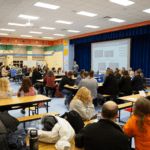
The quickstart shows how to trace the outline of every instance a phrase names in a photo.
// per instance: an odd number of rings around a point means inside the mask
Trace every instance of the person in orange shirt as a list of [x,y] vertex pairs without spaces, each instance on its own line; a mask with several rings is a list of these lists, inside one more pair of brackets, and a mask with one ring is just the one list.
[[150,150],[150,101],[143,97],[137,100],[134,106],[134,112],[130,119],[128,120],[126,124],[125,124],[123,129],[125,134],[130,137],[134,137],[135,141],[135,150]]

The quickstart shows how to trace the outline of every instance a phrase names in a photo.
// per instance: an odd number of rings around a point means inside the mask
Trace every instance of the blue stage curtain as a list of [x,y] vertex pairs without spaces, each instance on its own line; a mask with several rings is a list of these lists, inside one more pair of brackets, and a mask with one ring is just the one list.
[[140,68],[143,70],[144,76],[144,77],[149,78],[150,76],[150,71],[149,73],[150,67],[150,58],[149,60],[150,54],[150,26],[145,26],[141,27],[129,29],[102,34],[92,36],[81,38],[70,40],[70,44],[75,44],[74,53],[75,51],[75,59],[79,65],[79,72],[81,69],[85,69],[86,71],[90,71],[91,69],[91,43],[94,42],[98,42],[103,41],[120,39],[127,38],[131,38],[131,42],[130,61],[130,67],[132,67],[134,71]]
[[86,71],[90,71],[91,69],[91,43],[88,43],[84,44],[79,44],[75,45],[75,50],[74,55],[75,53],[75,59],[77,63],[79,66],[79,72],[81,69],[85,69]]

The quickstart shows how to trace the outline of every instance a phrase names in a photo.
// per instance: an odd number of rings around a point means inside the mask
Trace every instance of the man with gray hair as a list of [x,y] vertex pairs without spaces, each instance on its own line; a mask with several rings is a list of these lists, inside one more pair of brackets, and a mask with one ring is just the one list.
[[134,70],[133,72],[131,67],[130,66],[128,73],[129,71],[129,76],[132,77],[130,76],[134,77],[135,73],[134,75]]
[[118,116],[118,108],[117,104],[112,101],[109,101],[103,104],[101,115],[102,115],[102,119],[101,119],[96,123],[88,124],[87,126],[80,130],[80,132],[76,135],[75,139],[75,143],[76,147],[80,148],[84,148],[86,150],[130,150],[130,144],[128,138],[124,133],[120,127],[115,123],[115,121]]

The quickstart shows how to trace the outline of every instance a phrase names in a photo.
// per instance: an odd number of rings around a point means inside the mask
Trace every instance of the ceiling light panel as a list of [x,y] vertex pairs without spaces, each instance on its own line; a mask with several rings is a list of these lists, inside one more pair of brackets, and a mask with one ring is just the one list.
[[20,35],[23,37],[33,37],[30,35]]
[[134,4],[135,2],[128,0],[109,0],[109,1],[120,5],[127,6]]
[[14,32],[16,30],[12,29],[7,29],[1,28],[0,30],[7,31],[13,31]]
[[20,14],[22,15],[17,16],[21,18],[34,20],[39,19],[39,17],[27,15],[24,15]]
[[8,25],[19,26],[24,26],[24,24],[12,23],[8,23]]
[[108,20],[111,21],[119,23],[125,22],[125,20],[123,20],[115,18],[112,18]]
[[46,8],[55,10],[61,7],[59,6],[58,6],[50,4],[39,2],[38,2],[34,4],[34,6]]
[[150,9],[145,9],[147,10],[143,10],[143,12],[150,13]]
[[9,35],[5,33],[4,33],[0,33],[0,35]]
[[42,32],[31,31],[28,33],[38,34],[42,34]]
[[87,25],[84,27],[91,28],[99,28],[99,26]]
[[61,36],[66,36],[63,34],[54,34],[52,35]]
[[41,27],[41,29],[54,30],[56,28],[46,27]]
[[53,37],[44,37],[42,38],[49,39],[53,39]]
[[72,30],[68,30],[68,32],[72,32],[77,33],[81,31]]
[[94,17],[98,15],[98,14],[91,13],[89,12],[81,11],[76,14],[87,16],[90,17]]
[[56,23],[68,24],[72,24],[74,22],[65,21],[61,20],[57,20]]

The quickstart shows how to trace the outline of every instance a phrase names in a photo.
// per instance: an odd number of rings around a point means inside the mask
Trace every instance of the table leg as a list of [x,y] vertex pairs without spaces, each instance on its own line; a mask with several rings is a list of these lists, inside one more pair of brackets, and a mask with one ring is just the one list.
[[48,112],[48,101],[47,103],[47,114]]

